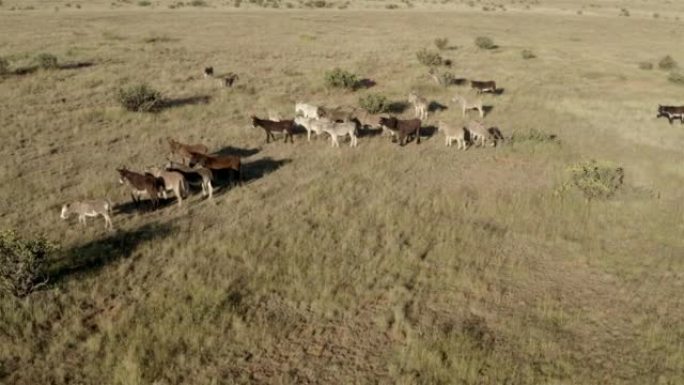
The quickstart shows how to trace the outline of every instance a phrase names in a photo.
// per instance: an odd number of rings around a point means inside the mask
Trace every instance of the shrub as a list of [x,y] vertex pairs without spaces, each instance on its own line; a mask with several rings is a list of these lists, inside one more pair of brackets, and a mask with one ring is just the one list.
[[571,183],[580,190],[582,191],[587,199],[602,198],[608,198],[614,195],[617,190],[622,186],[624,177],[624,169],[608,163],[599,162],[593,160],[586,162],[581,162],[574,165],[569,168],[571,176]]
[[387,9],[392,10],[397,9],[400,7],[396,4],[388,4],[384,7]]
[[684,74],[683,74],[679,72],[671,72],[669,76],[668,75],[668,80],[673,83],[681,85],[684,85]]
[[624,8],[622,8],[619,14],[619,16],[629,17],[630,15],[630,13],[628,9]]
[[447,48],[448,44],[448,38],[436,38],[434,41],[435,46],[440,50],[443,50]]
[[659,13],[654,13],[653,16],[653,18],[657,18],[656,19],[660,17]]
[[535,128],[531,128],[526,132],[519,132],[517,131],[512,134],[510,139],[511,143],[535,142],[536,143],[560,143],[559,138],[554,134],[549,134],[543,131],[539,130]]
[[371,114],[374,114],[386,112],[389,108],[390,102],[384,95],[380,94],[368,94],[359,98],[359,106]]
[[653,64],[650,62],[640,62],[638,65],[639,68],[643,70],[652,70],[653,68]]
[[157,110],[161,107],[162,99],[160,92],[153,89],[144,84],[119,89],[117,96],[119,102],[127,111],[144,112],[148,112]]
[[209,5],[203,0],[193,0],[188,4],[195,7],[205,7]]
[[428,74],[435,80],[435,82],[439,85],[446,87],[452,84],[456,84],[456,76],[452,73],[448,71],[438,72],[432,71]]
[[491,49],[496,48],[496,46],[491,38],[482,36],[475,38],[475,45],[481,49]]
[[46,69],[54,69],[58,67],[58,60],[56,56],[48,53],[41,53],[36,57],[36,61],[41,68]]
[[46,283],[48,278],[46,268],[48,256],[57,249],[55,245],[41,238],[33,240],[25,240],[18,237],[14,231],[2,231],[0,235],[0,292],[20,297],[25,296]]
[[8,74],[10,71],[9,61],[6,59],[2,57],[0,57],[0,76]]
[[147,6],[151,6],[153,4],[150,1],[146,0],[141,0],[143,1],[139,1],[138,4],[139,6],[143,7]]
[[678,68],[678,64],[671,56],[667,55],[660,60],[658,64],[658,67],[663,70],[672,70]]
[[521,53],[522,58],[527,60],[530,59],[536,58],[536,55],[530,50],[524,49]]
[[333,88],[342,88],[354,90],[357,86],[358,82],[357,76],[354,74],[339,68],[336,68],[331,71],[327,71],[325,74],[325,82],[326,86]]
[[423,50],[418,51],[416,55],[419,62],[424,65],[429,66],[438,66],[442,64],[443,60],[439,53],[430,51],[426,49],[421,49]]

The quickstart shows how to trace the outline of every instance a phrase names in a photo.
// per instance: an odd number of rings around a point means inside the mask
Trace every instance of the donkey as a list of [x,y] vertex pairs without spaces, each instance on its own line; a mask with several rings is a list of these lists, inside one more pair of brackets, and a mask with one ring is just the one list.
[[452,146],[452,142],[455,140],[457,143],[457,149],[467,150],[467,140],[468,134],[464,126],[454,126],[446,123],[442,121],[438,121],[438,130],[444,133],[445,137],[445,146]]
[[321,111],[320,107],[306,103],[300,102],[295,103],[295,115],[301,115],[308,118],[312,118],[319,119],[321,116]]
[[[200,166],[210,170],[214,173],[220,173],[223,171],[229,171],[233,174],[237,174],[237,178],[238,184],[243,185],[243,179],[241,165],[241,160],[239,156],[227,155],[221,156],[200,154],[198,153],[193,153],[190,162],[190,167],[195,167]],[[231,178],[231,183],[233,183],[233,178]]]
[[393,117],[388,118],[382,117],[380,119],[380,124],[390,130],[395,132],[395,133],[399,138],[399,142],[400,146],[404,146],[408,137],[412,135],[416,137],[416,144],[420,144],[420,136],[421,120],[419,119],[400,120]]
[[204,78],[214,77],[214,71],[213,67],[205,67],[203,73]]
[[86,217],[95,217],[101,215],[105,221],[105,230],[109,229],[113,231],[113,227],[111,219],[112,211],[112,205],[110,201],[105,199],[98,200],[92,200],[78,201],[66,204],[62,206],[60,217],[65,220],[72,214],[77,214],[79,222],[86,226]]
[[165,187],[162,179],[148,173],[142,174],[130,171],[124,167],[116,170],[119,174],[119,180],[120,184],[127,184],[131,189],[131,197],[136,206],[138,206],[141,196],[147,193],[151,201],[151,206],[153,209],[158,207],[159,200],[158,198],[160,193]]
[[207,196],[212,199],[213,195],[213,188],[211,183],[213,176],[209,169],[199,166],[192,168],[183,164],[174,162],[169,159],[167,164],[164,167],[165,170],[178,172],[182,174],[189,185],[196,186],[201,186],[202,190],[202,196]]
[[164,170],[157,167],[150,167],[148,172],[158,178],[161,178],[164,182],[164,188],[161,193],[163,198],[167,200],[167,192],[172,190],[177,199],[179,207],[182,207],[182,200],[187,197],[189,188],[186,180],[182,173]]
[[482,99],[478,98],[479,99],[473,101],[469,101],[465,98],[457,94],[452,98],[452,102],[460,104],[462,108],[463,117],[465,117],[467,110],[471,110],[475,109],[479,111],[480,118],[484,118],[484,110],[483,106]]
[[411,91],[408,96],[408,102],[413,105],[416,118],[421,119],[427,119],[428,112],[429,106],[428,100],[424,98]]
[[173,139],[169,137],[167,137],[171,153],[177,155],[181,158],[183,162],[187,162],[191,158],[191,153],[195,153],[208,154],[208,147],[202,144],[184,144]]
[[486,92],[495,93],[497,92],[497,87],[495,81],[476,81],[474,80],[470,82],[471,84],[471,88],[475,89],[478,93],[482,93]]
[[221,77],[219,81],[220,86],[231,88],[236,81],[239,80],[239,76],[236,74],[231,72],[226,75]]
[[[484,125],[482,122],[471,120],[466,125],[466,129],[470,135],[473,144],[478,144],[484,147],[487,141],[489,141],[492,134]],[[495,141],[492,141],[490,145],[495,146]]]
[[272,137],[275,141],[275,136],[273,135],[273,131],[285,133],[285,141],[286,143],[289,136],[290,142],[293,143],[294,126],[295,124],[294,120],[290,120],[274,121],[264,119],[260,119],[255,116],[251,116],[253,128],[259,127],[263,128],[266,133],[267,144]]
[[309,118],[302,116],[295,116],[294,123],[305,128],[307,132],[307,140],[310,142],[312,132],[319,136],[327,128],[331,128],[333,122],[327,119],[319,119]]
[[681,124],[684,124],[684,106],[666,106],[658,105],[658,113],[657,118],[663,117],[667,118],[671,125],[673,121],[679,117]]
[[357,130],[356,122],[343,122],[341,123],[333,123],[328,125],[323,128],[323,131],[329,134],[331,138],[331,145],[334,147],[339,147],[339,143],[338,138],[340,136],[344,137],[348,134],[351,139],[350,147],[356,147],[358,143],[357,144],[356,128]]

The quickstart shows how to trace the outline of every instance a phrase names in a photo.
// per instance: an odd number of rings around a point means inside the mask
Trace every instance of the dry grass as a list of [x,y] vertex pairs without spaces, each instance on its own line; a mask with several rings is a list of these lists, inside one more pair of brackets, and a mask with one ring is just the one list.
[[[681,24],[669,18],[640,17],[640,6],[628,4],[630,19],[587,7],[582,18],[558,8],[515,12],[439,12],[415,11],[225,11],[192,7],[170,10],[125,3],[112,12],[106,3],[71,10],[1,11],[0,45],[12,68],[31,65],[34,55],[48,50],[65,62],[93,61],[89,68],[45,70],[0,79],[2,179],[0,209],[1,226],[61,242],[65,253],[53,262],[51,284],[25,299],[0,298],[0,381],[8,384],[67,383],[153,384],[280,383],[675,384],[684,382],[682,195],[684,131],[655,118],[657,104],[676,104],[682,91],[656,71],[641,71],[636,64],[670,52],[681,40]],[[332,106],[353,105],[366,93],[382,93],[394,102],[404,100],[411,89],[445,105],[457,88],[433,85],[414,56],[437,36],[449,37],[456,65],[449,71],[468,79],[495,79],[505,93],[483,100],[493,107],[485,122],[518,139],[494,148],[474,148],[464,152],[445,148],[441,134],[401,149],[383,137],[361,137],[358,148],[331,149],[326,140],[264,143],[263,133],[248,126],[248,116],[273,110],[292,117],[294,101],[304,100]],[[166,135],[212,147],[253,149],[245,160],[247,185],[218,192],[212,202],[193,196],[181,208],[171,205],[153,213],[116,213],[113,219],[118,233],[104,234],[98,221],[83,229],[58,219],[62,202],[106,196],[119,205],[129,199],[114,170],[120,164],[136,169],[164,162]],[[566,188],[568,165],[592,158],[625,167],[625,185],[611,199],[586,201],[581,192]],[[155,114],[126,113],[116,104],[118,88],[145,82],[176,103]],[[375,88],[353,92],[330,91],[323,82],[323,74],[336,66],[377,81]],[[219,73],[237,72],[241,79],[230,89],[199,76],[209,64]],[[479,51],[472,43],[476,36],[489,36],[501,46],[495,51]],[[431,116],[428,126],[440,119],[460,120],[458,107]],[[521,59],[520,49],[533,49],[539,59]],[[595,30],[609,31],[597,42]]]

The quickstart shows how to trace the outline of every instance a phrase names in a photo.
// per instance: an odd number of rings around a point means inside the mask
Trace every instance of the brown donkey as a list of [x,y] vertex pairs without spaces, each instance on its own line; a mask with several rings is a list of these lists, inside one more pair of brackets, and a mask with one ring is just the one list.
[[179,156],[185,164],[189,161],[191,157],[191,153],[208,154],[208,149],[206,145],[200,144],[184,144],[173,139],[168,136],[167,141],[168,141],[171,153]]
[[[189,163],[190,167],[194,167],[197,165],[201,166],[212,171],[215,175],[224,171],[230,171],[232,175],[237,174],[237,181],[241,186],[243,183],[243,179],[241,165],[241,160],[239,156],[227,155],[221,156],[200,154],[198,153],[191,153],[191,158]],[[231,183],[233,182],[233,178],[231,176]]]
[[293,136],[295,124],[294,120],[287,120],[273,121],[264,119],[260,119],[255,116],[252,116],[252,127],[259,127],[263,128],[266,133],[267,144],[272,137],[275,141],[275,136],[273,135],[273,131],[285,133],[285,141],[286,143],[289,136],[291,144],[293,141]]
[[416,118],[417,119],[400,120],[393,117],[388,118],[382,117],[380,119],[380,125],[389,129],[397,134],[399,138],[399,142],[400,146],[404,146],[409,136],[414,135],[416,138],[416,144],[420,144],[420,136],[421,120]]
[[157,208],[159,201],[158,196],[165,188],[163,179],[154,176],[148,173],[142,174],[127,170],[124,166],[120,169],[116,169],[119,174],[119,183],[128,185],[131,189],[131,197],[136,206],[138,206],[142,195],[146,194],[150,197],[152,209]]
[[471,84],[471,88],[475,89],[478,93],[482,93],[486,92],[497,93],[497,89],[496,82],[494,81],[476,81],[474,80],[470,82]]

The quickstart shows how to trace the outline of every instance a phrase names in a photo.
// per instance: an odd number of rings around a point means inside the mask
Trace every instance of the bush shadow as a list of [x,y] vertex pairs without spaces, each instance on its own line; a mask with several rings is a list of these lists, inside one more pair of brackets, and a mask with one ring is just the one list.
[[211,101],[211,96],[207,95],[197,95],[199,96],[194,96],[182,98],[164,99],[158,108],[158,110],[162,110],[167,109],[191,105],[207,104]]
[[377,85],[377,84],[374,80],[366,78],[364,78],[356,82],[354,89],[369,89]]
[[133,230],[116,231],[103,238],[91,241],[81,245],[73,247],[63,252],[60,258],[54,262],[49,271],[51,283],[59,282],[73,276],[96,271],[110,263],[122,258],[130,257],[138,248],[142,244],[156,239],[168,237],[173,231],[173,227],[167,224],[151,223]]

